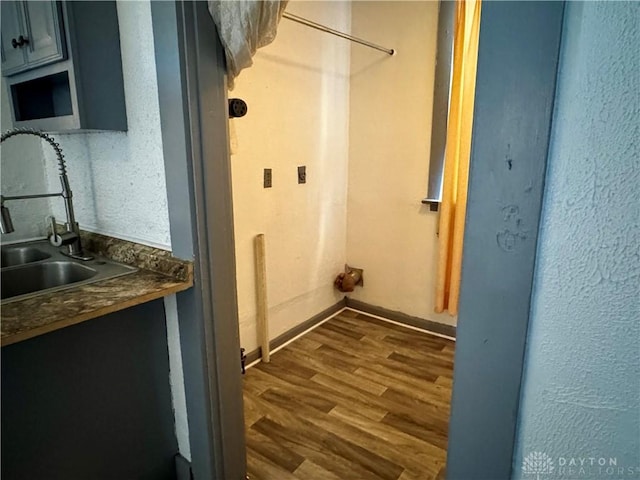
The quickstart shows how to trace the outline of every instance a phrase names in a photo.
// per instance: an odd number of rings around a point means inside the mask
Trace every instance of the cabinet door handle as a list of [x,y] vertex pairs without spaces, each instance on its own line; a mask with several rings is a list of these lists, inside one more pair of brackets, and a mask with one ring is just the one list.
[[17,40],[14,37],[11,41],[12,46],[14,49],[22,46],[29,43],[29,42],[28,38],[23,36],[24,35],[20,35]]

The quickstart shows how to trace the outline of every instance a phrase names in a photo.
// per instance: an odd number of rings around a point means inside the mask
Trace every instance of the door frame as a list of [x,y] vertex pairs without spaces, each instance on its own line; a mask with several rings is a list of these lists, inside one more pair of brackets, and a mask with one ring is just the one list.
[[207,1],[152,1],[151,5],[169,216],[173,255],[194,260],[194,287],[176,295],[189,434],[191,473],[194,479],[245,479],[246,464],[235,266],[235,252],[227,112],[227,89],[223,49],[207,9]]
[[[472,151],[454,375],[447,472],[448,479],[506,479],[511,477],[524,358],[557,71],[564,4],[557,2],[506,2],[484,2],[480,37]],[[151,2],[172,242],[175,255],[195,259],[195,287],[177,297],[190,437],[193,478],[239,480],[245,478],[246,465],[237,314],[232,199],[227,118],[227,90],[223,52],[205,2],[189,0],[182,2]],[[500,239],[512,234],[517,249]]]
[[447,465],[447,479],[508,479],[519,466],[513,464],[517,434],[518,417],[538,239],[554,104],[564,11],[564,2],[487,2],[482,4],[472,146],[458,322]]

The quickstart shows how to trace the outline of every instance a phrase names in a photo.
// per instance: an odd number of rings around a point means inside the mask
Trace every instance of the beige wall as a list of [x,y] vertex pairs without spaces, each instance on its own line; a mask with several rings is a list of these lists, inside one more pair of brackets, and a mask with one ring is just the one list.
[[[339,301],[342,297],[333,287],[333,277],[341,270],[346,259],[346,202],[348,147],[349,67],[350,44],[345,40],[307,28],[283,19],[275,42],[260,50],[254,58],[254,66],[242,72],[229,96],[243,98],[248,103],[248,115],[234,121],[238,144],[237,151],[231,158],[232,165],[238,293],[241,343],[249,352],[257,347],[255,317],[255,277],[253,255],[253,239],[258,232],[266,234],[270,334],[273,338]],[[288,6],[288,11],[348,32],[350,23],[350,4],[343,2],[292,2]],[[262,188],[263,168],[273,168],[273,189]],[[297,185],[297,165],[307,165],[307,184]]]
[[365,288],[357,289],[351,298],[407,314],[444,323],[455,324],[454,316],[434,314],[434,299],[437,244],[437,214],[420,204],[426,193],[429,159],[438,8],[438,2],[369,2],[357,1],[352,4],[352,34],[397,50],[393,58],[354,44],[351,51],[350,123],[347,250],[349,263],[364,269]]

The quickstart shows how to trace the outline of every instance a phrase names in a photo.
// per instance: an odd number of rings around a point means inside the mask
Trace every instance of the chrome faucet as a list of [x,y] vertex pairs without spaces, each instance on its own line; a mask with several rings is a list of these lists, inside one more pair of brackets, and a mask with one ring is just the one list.
[[58,163],[60,180],[62,188],[61,193],[50,193],[14,196],[6,196],[0,195],[0,233],[12,233],[14,229],[9,210],[4,206],[5,201],[52,197],[62,197],[64,201],[66,216],[65,230],[62,234],[58,233],[54,216],[50,217],[51,223],[51,233],[48,237],[50,243],[55,246],[66,246],[66,251],[61,249],[61,253],[73,258],[81,260],[89,260],[93,258],[84,253],[81,242],[79,226],[75,219],[72,198],[72,192],[70,188],[63,154],[59,145],[48,134],[34,130],[18,128],[3,133],[0,138],[0,143],[11,137],[19,135],[33,135],[45,140],[55,151]]

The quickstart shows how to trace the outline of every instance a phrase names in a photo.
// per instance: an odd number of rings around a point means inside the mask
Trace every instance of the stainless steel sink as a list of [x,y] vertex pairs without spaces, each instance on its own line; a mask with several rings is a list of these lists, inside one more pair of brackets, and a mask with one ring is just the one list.
[[33,246],[15,246],[11,247],[3,248],[0,254],[0,265],[2,268],[26,264],[46,259],[51,257],[51,255]]
[[2,246],[1,258],[3,262],[0,270],[1,300],[3,304],[18,300],[99,281],[113,278],[135,272],[136,268],[121,264],[102,257],[96,256],[90,261],[83,261],[70,258],[62,254],[58,248],[52,246],[45,240],[21,245]]
[[74,283],[89,279],[96,275],[97,271],[91,268],[68,261],[52,261],[27,265],[21,268],[15,268],[0,271],[1,279],[1,295],[2,299],[14,297]]

